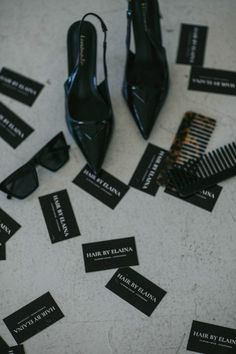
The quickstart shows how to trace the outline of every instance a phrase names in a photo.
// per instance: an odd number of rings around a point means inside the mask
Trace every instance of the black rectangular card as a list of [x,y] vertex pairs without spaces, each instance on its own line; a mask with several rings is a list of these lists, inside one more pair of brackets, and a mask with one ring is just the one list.
[[205,353],[210,354],[236,354],[236,330],[234,329],[196,321],[193,321],[188,343],[187,348],[189,351]]
[[39,198],[40,203],[47,227],[52,244],[58,242],[75,237],[80,235],[80,231],[74,214],[67,190],[64,190],[56,192],[40,197]]
[[182,24],[181,29],[177,57],[176,62],[180,64],[198,65],[202,66],[204,61],[204,57],[207,37],[208,27],[204,26],[195,25],[189,24]]
[[11,217],[2,209],[0,207],[0,244],[5,243],[18,231],[21,226]]
[[[0,349],[3,350],[8,350],[9,348],[8,344],[6,343],[4,339],[0,336]],[[1,354],[1,350],[0,352]]]
[[72,182],[74,183],[94,197],[102,202],[112,209],[114,209],[127,192],[129,187],[119,180],[110,174],[103,170],[96,176],[87,165],[86,165]]
[[191,72],[189,81],[189,85],[188,90],[192,90],[215,93],[231,95],[236,95],[236,72],[233,72],[222,70],[211,69],[199,67],[193,67],[191,68]]
[[24,141],[34,130],[19,117],[13,112],[3,104],[0,101],[0,137],[4,139],[7,143],[13,147],[14,149],[18,147],[18,145]]
[[2,260],[6,260],[6,245],[5,244],[1,244],[0,242],[0,262]]
[[17,346],[9,347],[5,354],[25,354],[24,347],[23,345],[19,345]]
[[165,291],[141,275],[132,269],[130,268],[123,268],[118,270],[107,284],[106,287],[120,297],[129,303],[148,316],[150,316],[167,292]]
[[37,97],[44,86],[44,85],[24,76],[6,68],[2,68],[0,75],[0,93],[1,93],[19,101],[29,106],[32,106]]
[[156,178],[158,174],[167,155],[167,151],[159,147],[149,143],[134,173],[129,183],[129,185],[148,194],[155,196],[159,187],[156,182]]
[[64,317],[63,313],[58,306],[49,292],[48,292],[43,295],[9,316],[3,320],[14,338],[18,344],[19,344],[30,338]]
[[184,201],[199,207],[206,210],[210,212],[212,212],[220,194],[222,190],[222,187],[218,185],[215,185],[199,192],[191,196],[183,198],[178,195],[177,192],[172,190],[167,187],[164,192],[167,193]]
[[115,268],[125,267],[133,265],[139,265],[138,260],[136,246],[134,237],[128,237],[130,238],[115,239],[113,240],[97,242],[85,244],[82,244],[85,267],[86,272],[90,272],[103,270]]
[[23,345],[19,345],[11,347],[10,348],[6,342],[5,342],[1,336],[0,337],[0,354],[25,354],[24,347]]

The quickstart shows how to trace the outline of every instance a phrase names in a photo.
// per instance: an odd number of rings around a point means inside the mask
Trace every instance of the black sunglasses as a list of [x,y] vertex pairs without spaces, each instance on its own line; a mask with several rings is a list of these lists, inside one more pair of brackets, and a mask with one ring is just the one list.
[[64,135],[61,131],[52,139],[36,154],[25,164],[10,175],[6,179],[0,183],[0,190],[6,193],[8,198],[14,197],[20,199],[24,199],[34,191],[39,185],[37,173],[36,168],[37,165],[41,165],[47,169],[54,172],[61,168],[69,159],[69,150],[70,146],[66,142]]

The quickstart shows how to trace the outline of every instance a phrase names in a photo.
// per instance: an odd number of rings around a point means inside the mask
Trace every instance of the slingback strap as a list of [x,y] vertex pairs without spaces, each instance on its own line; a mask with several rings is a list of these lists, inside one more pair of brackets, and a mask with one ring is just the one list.
[[[127,49],[129,52],[131,37],[131,30],[132,14],[133,14],[132,10],[132,6],[131,4],[132,0],[128,0],[127,20],[127,32],[126,43]],[[161,43],[156,43],[156,42],[151,34],[151,31],[148,27],[145,31],[151,42],[154,46],[156,49],[158,45],[159,46],[163,47]],[[160,12],[160,8],[157,0],[157,7],[158,17],[159,19],[163,17],[162,16]]]
[[[103,57],[104,71],[106,81],[107,79],[107,75],[108,77],[107,70],[106,56],[107,44],[107,31],[108,31],[107,27],[104,22],[100,16],[96,14],[91,12],[92,13],[88,13],[83,16],[80,22],[79,31],[79,36],[80,38],[80,34],[81,30],[84,20],[87,16],[93,16],[97,18],[100,22],[101,24],[102,30],[104,33],[103,50]],[[79,62],[79,57],[78,55],[78,60]],[[78,62],[77,64],[76,66],[80,63]]]
[[127,17],[127,32],[126,41],[127,51],[128,51],[130,47],[131,35],[131,27],[132,15],[131,0],[128,0],[128,4]]

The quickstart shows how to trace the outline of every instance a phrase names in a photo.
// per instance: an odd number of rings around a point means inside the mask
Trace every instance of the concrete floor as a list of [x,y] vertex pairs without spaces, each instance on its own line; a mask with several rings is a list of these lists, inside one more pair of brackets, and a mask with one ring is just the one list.
[[[134,189],[130,190],[115,210],[111,210],[70,182],[85,164],[85,160],[68,133],[64,118],[64,99],[63,84],[67,74],[66,33],[70,24],[89,11],[98,12],[108,25],[108,64],[110,88],[116,122],[115,132],[104,165],[106,170],[127,184],[147,144],[141,137],[121,96],[121,87],[125,56],[126,0],[40,0],[0,0],[0,64],[45,84],[44,88],[32,108],[1,95],[0,100],[32,126],[36,130],[15,150],[0,139],[1,165],[0,176],[1,180],[23,163],[59,131],[63,130],[72,148],[70,162],[54,175],[44,169],[39,170],[40,188],[24,201],[8,200],[1,193],[0,206],[23,226],[7,244],[7,261],[0,262],[0,315],[2,319],[49,290],[65,315],[63,319],[25,342],[26,354],[185,354],[192,320],[196,320],[236,328],[236,241],[235,236],[236,214],[236,178],[222,183],[223,190],[213,212],[208,212],[174,198],[160,190],[155,198]],[[161,0],[161,6],[164,43],[167,49],[170,69],[171,86],[168,98],[148,141],[168,150],[185,111],[192,110],[217,119],[218,124],[208,149],[235,140],[236,132],[236,97],[187,91],[189,66],[175,65],[180,23],[190,23],[210,26],[204,66],[235,71],[236,65],[235,17],[236,9],[236,0]],[[106,289],[105,285],[116,270],[85,274],[81,247],[82,243],[135,235],[140,265],[133,268],[168,292],[150,319]],[[81,237],[51,245],[37,197],[67,188],[81,232]],[[0,334],[13,346],[14,340],[1,320]]]

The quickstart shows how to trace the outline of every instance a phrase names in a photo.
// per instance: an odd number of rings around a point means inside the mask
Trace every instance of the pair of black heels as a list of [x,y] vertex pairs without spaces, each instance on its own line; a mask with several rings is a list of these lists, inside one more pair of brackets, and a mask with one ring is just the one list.
[[[88,13],[80,21],[73,23],[69,29],[67,38],[68,54],[68,65],[69,77],[65,83],[66,105],[66,119],[69,130],[83,153],[91,169],[97,174],[101,168],[112,134],[114,119],[108,85],[106,58],[106,38],[107,28],[103,20],[97,14]],[[127,13],[128,23],[126,45],[127,43],[127,56],[122,93],[143,137],[148,138],[155,122],[157,116],[165,100],[168,89],[168,70],[166,54],[162,42],[160,22],[160,13],[157,0],[129,0]],[[105,79],[98,86],[96,80],[96,68],[97,36],[95,26],[84,19],[91,14],[100,20],[102,29],[104,33],[103,54],[103,62]],[[130,50],[131,32],[131,24],[133,28],[135,47],[135,54]]]

